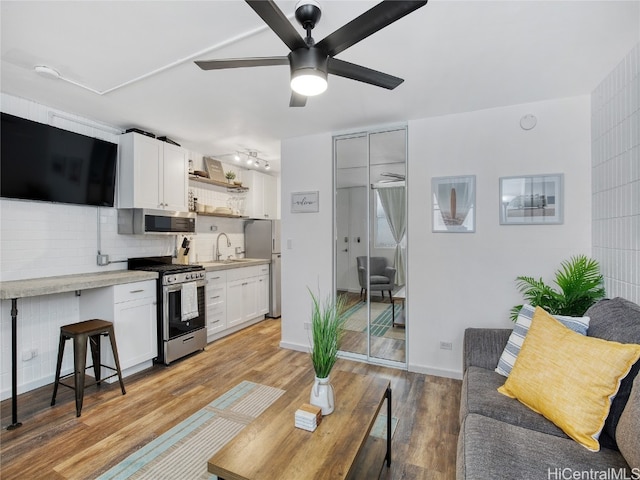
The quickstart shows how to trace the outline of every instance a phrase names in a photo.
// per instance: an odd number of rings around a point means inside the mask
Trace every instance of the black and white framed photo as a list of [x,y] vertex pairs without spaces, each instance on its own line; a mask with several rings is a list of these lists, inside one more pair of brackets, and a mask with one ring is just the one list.
[[500,225],[563,224],[563,174],[546,174],[544,175],[532,175],[500,178]]
[[308,192],[295,192],[291,194],[291,213],[310,213],[319,212],[319,191],[310,191]]
[[469,176],[437,177],[432,178],[432,224],[433,232],[466,233],[475,233],[475,188],[476,178],[474,174]]

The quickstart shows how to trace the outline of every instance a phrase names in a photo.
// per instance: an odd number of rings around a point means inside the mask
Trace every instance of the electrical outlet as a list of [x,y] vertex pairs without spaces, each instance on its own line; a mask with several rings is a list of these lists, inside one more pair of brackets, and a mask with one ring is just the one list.
[[305,322],[304,325],[304,329],[306,330],[310,330],[311,328],[311,323],[309,322]]
[[97,257],[97,265],[101,266],[105,266],[109,264],[109,257],[108,255],[98,254]]
[[38,356],[38,349],[33,348],[35,349],[25,350],[22,353],[22,361],[25,361],[23,362],[29,361]]
[[440,341],[440,349],[447,350],[452,350],[452,342],[450,342]]

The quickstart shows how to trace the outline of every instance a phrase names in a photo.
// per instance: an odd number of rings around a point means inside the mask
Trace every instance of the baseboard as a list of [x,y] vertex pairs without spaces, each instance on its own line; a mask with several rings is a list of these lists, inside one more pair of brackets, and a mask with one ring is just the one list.
[[280,347],[281,348],[308,353],[310,348],[310,346],[306,344],[303,344],[293,343],[281,341],[279,345]]
[[435,376],[455,379],[462,380],[463,376],[461,371],[459,370],[443,369],[423,366],[409,363],[408,367],[408,371],[418,373]]

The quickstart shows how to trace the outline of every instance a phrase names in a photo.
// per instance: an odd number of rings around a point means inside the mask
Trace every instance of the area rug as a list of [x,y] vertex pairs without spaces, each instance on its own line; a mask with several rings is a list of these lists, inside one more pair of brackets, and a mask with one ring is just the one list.
[[[96,479],[101,480],[145,479],[154,480],[216,480],[217,476],[207,472],[207,461],[211,457],[232,439],[247,425],[256,418],[286,392],[280,389],[251,382],[244,381],[131,455]],[[387,416],[381,413],[376,420],[370,434],[380,438],[386,438]],[[392,417],[392,437],[398,422],[397,417]]]
[[[394,338],[392,329],[393,311],[392,305],[383,303],[372,302],[371,305],[371,335],[379,337],[390,336]],[[345,313],[346,318],[345,325],[345,329],[360,332],[366,332],[367,322],[367,313],[366,302],[360,302],[349,308]],[[400,331],[400,338],[404,340],[404,331]],[[400,309],[402,307],[398,305],[397,308]]]

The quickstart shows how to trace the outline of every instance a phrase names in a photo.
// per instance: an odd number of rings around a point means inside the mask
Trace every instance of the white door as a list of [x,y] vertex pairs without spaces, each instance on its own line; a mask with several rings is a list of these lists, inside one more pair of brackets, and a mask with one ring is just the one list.
[[253,319],[259,316],[258,309],[258,277],[251,277],[249,278],[245,278],[242,286],[243,288],[242,292],[243,304],[243,320],[245,321]]
[[[150,297],[114,304],[114,329],[119,359],[122,370],[142,363],[157,356],[157,335],[156,308],[155,299]],[[106,351],[111,351],[110,346]]]
[[134,158],[136,174],[136,182],[134,186],[135,203],[135,207],[157,209],[162,208],[162,172],[160,163],[162,156],[162,143],[154,139],[141,135],[134,135]]
[[164,144],[163,171],[163,198],[164,208],[177,211],[188,211],[188,197],[187,193],[188,187],[188,180],[187,176],[188,168],[186,151],[179,147],[169,144]]
[[236,324],[242,323],[244,321],[243,312],[243,285],[245,281],[244,279],[227,282],[227,326],[230,327]]
[[337,289],[341,291],[349,291],[352,287],[351,282],[349,279],[352,266],[350,260],[350,233],[349,229],[350,197],[349,188],[342,188],[337,189],[336,200],[336,253],[337,257],[336,262],[336,279]]
[[269,311],[269,275],[262,275],[257,278],[257,315],[267,314]]

